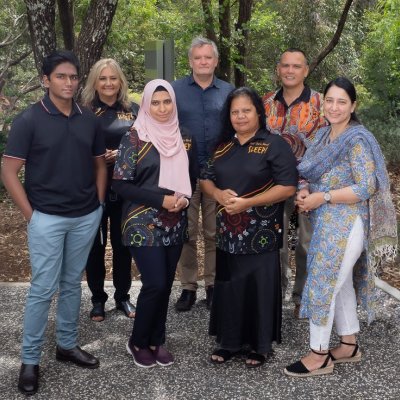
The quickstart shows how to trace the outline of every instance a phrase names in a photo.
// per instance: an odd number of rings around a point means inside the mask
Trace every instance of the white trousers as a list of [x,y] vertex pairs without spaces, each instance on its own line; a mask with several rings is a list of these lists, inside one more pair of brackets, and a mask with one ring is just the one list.
[[353,267],[363,251],[363,224],[360,216],[358,216],[349,235],[345,252],[334,291],[329,313],[327,325],[314,325],[310,319],[310,347],[315,350],[328,350],[333,323],[334,321],[336,331],[339,336],[356,334],[360,329],[357,314],[357,304],[355,291],[353,285]]

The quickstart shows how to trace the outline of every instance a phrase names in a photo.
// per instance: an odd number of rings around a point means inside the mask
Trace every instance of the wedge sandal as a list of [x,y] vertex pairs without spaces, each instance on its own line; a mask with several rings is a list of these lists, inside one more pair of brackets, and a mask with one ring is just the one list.
[[348,343],[341,341],[340,342],[340,343],[346,345],[355,347],[353,352],[351,356],[347,357],[344,357],[336,359],[332,354],[330,350],[329,352],[330,356],[334,364],[346,363],[357,362],[361,361],[361,356],[362,354],[357,343]]
[[331,357],[330,353],[320,353],[312,349],[310,350],[317,355],[326,355],[326,358],[324,362],[321,367],[313,371],[309,371],[302,362],[301,360],[294,363],[290,365],[284,369],[284,373],[288,376],[295,377],[310,377],[324,375],[333,373],[334,365],[327,365]]

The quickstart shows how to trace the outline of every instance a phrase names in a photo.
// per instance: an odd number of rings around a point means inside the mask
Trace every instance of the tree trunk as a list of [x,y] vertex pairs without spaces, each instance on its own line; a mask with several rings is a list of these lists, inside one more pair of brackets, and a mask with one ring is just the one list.
[[92,65],[100,58],[107,36],[109,32],[116,9],[118,0],[92,0],[86,13],[78,39],[75,46],[75,52],[80,60],[81,66],[80,74],[82,83],[84,82]]
[[55,0],[25,0],[27,11],[29,27],[36,68],[40,76],[43,58],[56,48],[55,17]]
[[219,0],[219,23],[220,31],[219,50],[220,56],[219,63],[219,67],[217,73],[218,77],[226,81],[230,81],[231,77],[231,56],[230,52],[231,30],[230,17],[231,19],[230,6],[231,8],[230,0]]
[[243,71],[240,66],[246,67],[246,63],[248,42],[248,29],[247,25],[251,18],[252,8],[253,4],[253,0],[239,0],[239,12],[238,21],[234,28],[238,34],[239,38],[240,38],[238,42],[237,47],[238,56],[236,60],[236,64],[234,69],[235,81],[235,87],[245,86],[246,82],[245,75]]
[[344,27],[350,8],[354,0],[347,0],[345,4],[344,8],[338,23],[337,29],[333,37],[330,42],[317,56],[310,65],[309,70],[310,75],[316,68],[325,58],[335,47],[338,43]]
[[65,49],[72,50],[74,49],[75,40],[74,29],[74,12],[73,10],[74,0],[57,0],[58,8],[58,12],[62,29],[64,45]]
[[201,0],[203,11],[205,23],[206,37],[211,40],[215,42],[218,47],[219,45],[215,31],[214,24],[214,20],[212,14],[211,4],[211,0]]

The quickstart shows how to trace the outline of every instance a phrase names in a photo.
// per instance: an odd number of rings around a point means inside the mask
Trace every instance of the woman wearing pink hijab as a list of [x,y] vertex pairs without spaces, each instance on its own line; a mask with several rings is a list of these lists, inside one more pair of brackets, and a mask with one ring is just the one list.
[[182,134],[179,127],[174,90],[169,83],[160,79],[150,81],[145,87],[141,105],[136,121],[128,133],[123,137],[117,155],[113,178],[113,188],[124,200],[122,223],[122,235],[123,245],[128,246],[141,275],[142,287],[137,300],[136,313],[132,334],[127,344],[127,350],[133,357],[134,362],[138,367],[149,368],[158,365],[164,366],[171,365],[174,361],[173,355],[163,347],[165,341],[166,319],[170,293],[183,243],[188,238],[186,209],[197,177],[196,156],[191,138]]

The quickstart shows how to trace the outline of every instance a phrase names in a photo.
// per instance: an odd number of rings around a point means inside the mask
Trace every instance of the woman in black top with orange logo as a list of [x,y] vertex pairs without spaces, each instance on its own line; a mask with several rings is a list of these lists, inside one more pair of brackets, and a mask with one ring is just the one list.
[[289,146],[280,136],[272,134],[266,130],[263,105],[259,96],[251,89],[243,87],[233,90],[227,97],[223,114],[224,122],[218,145],[201,176],[201,189],[217,201],[216,229],[216,275],[213,301],[211,311],[209,333],[216,336],[218,347],[211,356],[211,362],[218,364],[224,363],[243,350],[247,350],[246,366],[250,368],[261,366],[270,352],[272,342],[281,342],[281,295],[279,249],[282,245],[283,217],[283,208],[284,200],[295,194],[297,183],[296,161]]
[[92,294],[93,307],[90,313],[91,319],[99,322],[105,319],[105,306],[108,296],[104,290],[105,268],[105,249],[107,238],[107,231],[108,221],[110,224],[110,238],[113,251],[113,281],[115,288],[114,299],[116,303],[116,308],[124,312],[127,317],[133,318],[135,314],[135,308],[130,302],[129,292],[131,285],[131,256],[128,249],[122,245],[121,234],[121,222],[122,200],[111,188],[111,181],[117,150],[122,137],[129,129],[137,117],[139,106],[128,99],[128,86],[127,81],[118,63],[112,59],[102,59],[95,63],[90,72],[82,96],[84,105],[92,109],[99,118],[101,127],[105,135],[106,151],[106,161],[108,168],[108,185],[104,207],[102,222],[89,256],[86,268],[87,281]]

